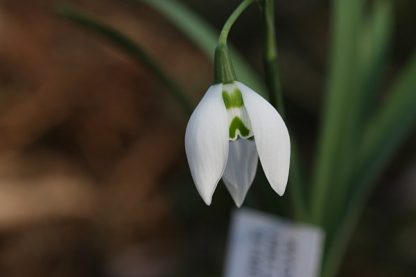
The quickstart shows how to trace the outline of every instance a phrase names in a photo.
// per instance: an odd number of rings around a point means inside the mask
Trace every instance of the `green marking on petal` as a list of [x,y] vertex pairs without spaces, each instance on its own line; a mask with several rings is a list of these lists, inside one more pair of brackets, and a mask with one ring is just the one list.
[[244,104],[241,92],[240,91],[238,88],[234,88],[233,90],[229,92],[227,91],[223,91],[222,94],[223,100],[226,107],[226,109],[237,108],[243,107],[245,105]]
[[230,139],[235,139],[237,134],[236,133],[237,130],[239,130],[240,135],[243,137],[247,137],[250,133],[250,131],[245,125],[239,117],[234,117],[230,124],[229,129],[229,135]]

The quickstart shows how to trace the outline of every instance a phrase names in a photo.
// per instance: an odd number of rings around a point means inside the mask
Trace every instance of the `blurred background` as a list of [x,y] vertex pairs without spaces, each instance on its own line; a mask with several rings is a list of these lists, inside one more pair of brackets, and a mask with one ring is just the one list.
[[[184,130],[187,120],[167,92],[149,72],[104,41],[57,15],[53,10],[63,2],[48,0],[0,0],[0,276],[10,277],[53,276],[59,277],[80,276],[221,276],[223,265],[232,200],[220,183],[211,208],[206,207],[194,188],[186,162],[183,143]],[[355,233],[342,267],[341,276],[416,276],[416,137],[413,133],[378,181],[377,187]],[[301,148],[302,159],[307,166],[312,161],[325,82],[329,44],[329,1],[317,0],[276,1],[278,40],[283,88],[287,99],[289,125]],[[139,43],[186,89],[195,104],[212,82],[212,66],[207,58],[160,14],[139,1],[94,0],[80,1],[65,2],[120,30]],[[416,2],[411,0],[396,0],[394,35],[390,58],[379,98],[416,48]],[[231,40],[257,71],[262,72],[262,45],[261,22],[255,9],[250,9],[241,19],[231,34]],[[278,198],[269,187],[262,184],[264,179],[260,170],[245,205],[287,216],[289,207],[287,197]],[[182,1],[218,29],[239,1],[203,0]]]

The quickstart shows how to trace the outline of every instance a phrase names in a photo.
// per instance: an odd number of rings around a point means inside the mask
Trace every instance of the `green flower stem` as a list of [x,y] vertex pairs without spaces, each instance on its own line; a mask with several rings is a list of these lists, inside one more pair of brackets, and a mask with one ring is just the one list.
[[175,81],[168,76],[157,63],[157,62],[148,55],[144,49],[130,39],[111,27],[92,19],[76,10],[69,7],[62,7],[58,9],[58,13],[62,16],[79,25],[106,39],[114,45],[133,58],[138,63],[145,66],[151,73],[157,77],[160,81],[171,93],[187,116],[191,114],[193,107],[186,94]]
[[[211,60],[214,60],[214,50],[218,43],[219,32],[218,32],[200,16],[181,3],[183,1],[171,0],[134,0],[128,2],[133,5],[138,3],[142,4],[144,2],[157,11],[188,38],[195,46]],[[229,46],[230,52],[236,74],[241,82],[246,84],[257,92],[263,96],[265,96],[266,89],[258,73],[252,69],[245,59],[230,45]]]
[[[270,102],[279,112],[284,119],[285,113],[283,97],[279,75],[278,64],[277,44],[276,40],[275,19],[274,0],[263,0],[263,14],[265,33],[265,52],[264,59],[266,84],[268,89]],[[294,211],[294,216],[296,220],[302,221],[306,220],[306,212],[304,195],[302,190],[303,178],[297,148],[292,139],[292,146],[291,161],[289,185],[288,187]]]
[[221,83],[224,84],[230,83],[234,81],[236,81],[236,76],[230,55],[228,47],[225,45],[218,45],[215,51],[214,66],[214,82],[217,84]]
[[236,81],[236,77],[235,73],[230,56],[229,50],[227,45],[227,41],[229,33],[232,27],[241,14],[253,3],[257,0],[244,0],[233,12],[227,20],[224,25],[221,32],[218,40],[218,44],[215,51],[214,64],[214,71],[215,83],[230,83]]
[[233,12],[229,17],[225,23],[221,31],[218,42],[218,45],[222,45],[226,46],[229,33],[232,27],[241,14],[252,4],[258,0],[243,0],[240,4]]

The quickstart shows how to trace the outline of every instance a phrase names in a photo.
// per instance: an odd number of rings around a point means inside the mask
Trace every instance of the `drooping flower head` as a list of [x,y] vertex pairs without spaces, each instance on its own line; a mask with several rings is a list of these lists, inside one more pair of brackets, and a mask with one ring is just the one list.
[[279,195],[283,195],[287,184],[290,160],[290,140],[287,128],[281,117],[274,107],[258,94],[245,85],[237,81],[226,80],[210,87],[192,114],[186,129],[185,140],[185,147],[188,161],[193,179],[199,193],[207,205],[211,204],[213,194],[219,181],[222,178],[233,199],[238,207],[242,205],[247,192],[253,181],[256,173],[259,158],[268,181],[272,187]]

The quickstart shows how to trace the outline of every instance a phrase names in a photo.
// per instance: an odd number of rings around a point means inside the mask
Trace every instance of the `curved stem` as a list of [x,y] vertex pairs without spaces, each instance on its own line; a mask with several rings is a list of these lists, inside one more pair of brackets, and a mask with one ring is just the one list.
[[214,75],[216,83],[230,83],[236,81],[236,77],[235,73],[229,53],[227,45],[227,41],[228,35],[232,27],[238,18],[246,8],[257,0],[244,0],[233,12],[229,17],[225,23],[219,37],[218,44],[215,51],[214,66]]
[[257,1],[258,0],[245,0],[240,3],[240,4],[233,12],[227,20],[222,29],[219,37],[218,44],[219,45],[226,45],[229,32],[230,32],[231,28],[242,13],[245,9],[253,3]]

